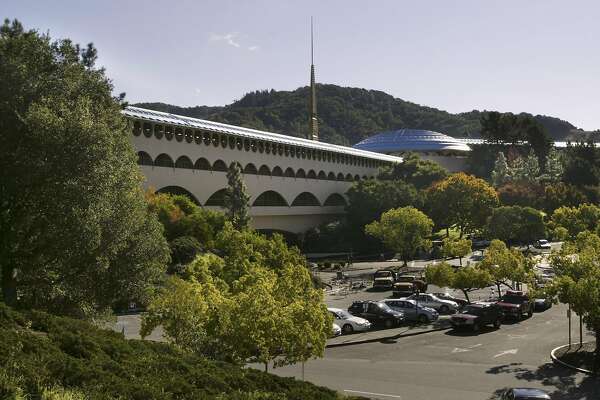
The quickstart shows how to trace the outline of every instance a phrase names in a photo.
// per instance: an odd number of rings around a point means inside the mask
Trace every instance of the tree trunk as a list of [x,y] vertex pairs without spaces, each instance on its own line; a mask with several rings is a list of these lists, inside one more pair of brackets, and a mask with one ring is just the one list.
[[501,283],[499,282],[497,284],[496,282],[497,289],[497,293],[499,299],[501,296]]
[[594,366],[594,370],[597,371],[595,372],[600,371],[600,329],[596,329],[595,332],[595,340],[596,344]]
[[466,299],[469,304],[471,303],[469,298],[468,291],[463,289],[460,290],[462,290],[464,295]]
[[462,258],[464,257],[460,256],[459,259],[459,263],[461,267],[463,266],[462,262]]
[[264,365],[264,372],[268,372],[268,362],[265,362]]
[[446,227],[446,237],[449,238],[449,227]]
[[15,270],[12,266],[4,264],[6,265],[2,265],[1,278],[1,282],[0,284],[2,292],[2,299],[5,304],[12,307],[16,306],[17,298],[17,294],[15,274]]

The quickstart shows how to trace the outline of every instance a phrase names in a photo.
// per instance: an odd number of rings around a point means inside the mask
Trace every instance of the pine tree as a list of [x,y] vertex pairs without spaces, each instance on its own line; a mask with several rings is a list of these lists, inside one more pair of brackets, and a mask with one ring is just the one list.
[[224,198],[224,206],[226,210],[226,215],[236,229],[241,230],[248,228],[250,221],[250,217],[248,214],[248,204],[250,196],[247,194],[247,190],[242,178],[242,172],[238,163],[232,163],[227,173],[228,185]]
[[505,156],[503,152],[499,152],[497,159],[496,159],[494,168],[491,174],[493,184],[497,187],[505,183],[510,180],[511,171],[509,167]]
[[545,174],[544,174],[543,178],[549,182],[555,183],[561,180],[564,171],[564,167],[562,158],[560,154],[555,147],[552,147],[549,152],[546,158]]

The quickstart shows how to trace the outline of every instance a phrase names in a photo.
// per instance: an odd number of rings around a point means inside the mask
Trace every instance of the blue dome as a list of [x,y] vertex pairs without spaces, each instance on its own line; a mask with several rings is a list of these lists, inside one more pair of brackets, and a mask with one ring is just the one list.
[[467,152],[471,150],[467,144],[457,139],[441,133],[425,130],[403,129],[393,131],[389,131],[376,134],[352,146],[357,149],[387,154],[411,151],[420,152],[435,152],[440,151]]

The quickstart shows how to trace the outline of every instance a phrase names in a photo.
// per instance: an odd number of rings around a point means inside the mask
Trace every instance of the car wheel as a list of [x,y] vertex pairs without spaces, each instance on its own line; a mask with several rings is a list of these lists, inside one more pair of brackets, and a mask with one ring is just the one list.
[[449,307],[446,305],[442,305],[439,310],[439,311],[441,314],[445,314],[449,313]]
[[429,321],[428,317],[424,314],[420,314],[422,315],[419,315],[418,320],[421,323],[425,323],[429,322]]
[[478,332],[480,328],[478,323],[474,323],[472,327],[472,331],[474,332]]
[[534,308],[530,307],[527,315],[529,318],[532,317],[533,313],[533,309]]
[[394,323],[391,319],[386,319],[388,320],[385,320],[384,324],[385,328],[389,328],[388,329],[393,327]]
[[494,328],[499,329],[501,325],[501,322],[499,318],[497,318],[494,322],[493,324]]
[[353,329],[352,325],[348,324],[344,324],[342,328],[344,334],[349,334],[353,333]]

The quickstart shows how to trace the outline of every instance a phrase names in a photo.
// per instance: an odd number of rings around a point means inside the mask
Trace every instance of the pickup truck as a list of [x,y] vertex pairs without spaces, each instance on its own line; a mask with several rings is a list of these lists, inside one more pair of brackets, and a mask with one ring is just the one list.
[[495,328],[499,328],[501,326],[503,315],[501,308],[495,304],[483,303],[474,303],[464,306],[460,313],[456,314],[451,317],[451,321],[453,329],[469,328],[474,332],[479,331],[482,326],[492,324]]
[[527,294],[521,291],[509,290],[505,292],[505,293],[496,304],[501,308],[505,316],[522,320],[533,315],[534,307],[534,302],[532,302]]
[[396,280],[396,273],[393,271],[383,269],[385,270],[379,270],[374,273],[373,280],[373,289],[388,290],[392,289],[394,284]]

